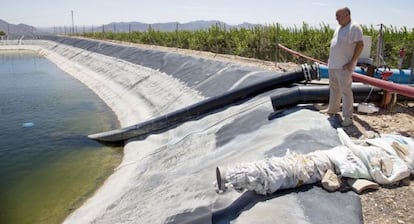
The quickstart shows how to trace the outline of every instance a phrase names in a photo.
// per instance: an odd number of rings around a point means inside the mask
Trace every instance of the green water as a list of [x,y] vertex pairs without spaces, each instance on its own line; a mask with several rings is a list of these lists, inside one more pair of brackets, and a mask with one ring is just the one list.
[[67,215],[82,204],[101,185],[119,163],[122,157],[122,148],[116,148],[106,147],[87,138],[88,134],[109,130],[119,126],[115,116],[109,108],[88,88],[59,69],[50,61],[31,52],[22,51],[16,52],[10,52],[0,51],[0,207],[0,223],[22,224],[27,223],[61,223]]

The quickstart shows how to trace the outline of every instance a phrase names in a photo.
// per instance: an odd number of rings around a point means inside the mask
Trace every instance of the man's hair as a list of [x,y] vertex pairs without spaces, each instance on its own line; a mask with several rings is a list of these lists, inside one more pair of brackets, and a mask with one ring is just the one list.
[[348,13],[348,15],[351,15],[351,12],[349,8],[348,7],[344,7],[342,10]]

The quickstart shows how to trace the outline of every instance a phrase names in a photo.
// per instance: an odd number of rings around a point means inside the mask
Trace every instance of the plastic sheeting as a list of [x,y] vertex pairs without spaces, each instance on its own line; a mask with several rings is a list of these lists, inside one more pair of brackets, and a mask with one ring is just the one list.
[[[283,156],[288,148],[294,154],[307,154],[319,149],[329,149],[340,144],[336,131],[332,126],[338,125],[318,112],[293,108],[284,112],[285,116],[269,121],[268,117],[273,111],[269,97],[273,92],[269,92],[200,119],[188,122],[166,132],[150,136],[144,140],[130,140],[124,147],[124,157],[122,163],[88,201],[66,218],[65,223],[249,223],[305,223],[309,224],[324,223],[362,223],[361,207],[358,196],[352,192],[341,192],[327,193],[322,189],[311,185],[304,185],[293,190],[279,191],[271,195],[261,196],[250,191],[240,194],[234,191],[221,195],[217,195],[211,183],[216,179],[213,171],[216,166],[263,159],[275,156]],[[59,59],[58,66],[64,66],[67,72],[78,78],[92,89],[112,107],[123,125],[130,125],[199,101],[207,97],[215,96],[234,88],[246,86],[275,73],[171,53],[147,50],[96,41],[62,37],[57,37],[51,41],[33,41],[41,48],[40,52],[51,59]]]
[[365,142],[371,145],[355,145],[342,128],[338,128],[338,132],[342,145],[333,148],[329,150],[320,150],[306,154],[287,153],[284,157],[273,157],[249,163],[241,163],[227,168],[222,175],[228,187],[232,187],[238,191],[250,190],[262,195],[271,194],[281,189],[295,188],[304,184],[316,183],[320,181],[328,169],[336,170],[339,175],[351,178],[372,180],[380,184],[391,184],[408,177],[414,172],[414,141],[410,138],[398,135],[385,135],[381,138],[369,139]]

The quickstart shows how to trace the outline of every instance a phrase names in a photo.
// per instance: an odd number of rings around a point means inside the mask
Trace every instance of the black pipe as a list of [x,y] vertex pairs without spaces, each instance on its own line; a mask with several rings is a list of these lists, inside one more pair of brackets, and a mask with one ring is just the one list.
[[167,114],[152,119],[135,125],[114,130],[90,135],[87,137],[102,142],[106,142],[119,143],[128,139],[138,137],[145,137],[154,133],[159,133],[172,128],[186,121],[197,118],[201,118],[202,116],[221,108],[233,104],[240,103],[240,101],[248,99],[257,95],[273,89],[289,85],[296,82],[306,81],[310,81],[313,79],[319,79],[319,67],[317,63],[313,65],[302,65],[302,70],[288,73],[278,74],[271,78],[243,87],[236,89],[215,97],[209,98],[189,106]]
[[[291,107],[295,106],[298,104],[329,103],[329,86],[296,86],[291,88],[283,90],[271,96],[271,100],[273,108],[275,112]],[[352,88],[354,96],[354,102],[358,103],[363,102],[380,102],[382,99],[383,93],[381,89],[373,86],[357,84],[353,84]]]

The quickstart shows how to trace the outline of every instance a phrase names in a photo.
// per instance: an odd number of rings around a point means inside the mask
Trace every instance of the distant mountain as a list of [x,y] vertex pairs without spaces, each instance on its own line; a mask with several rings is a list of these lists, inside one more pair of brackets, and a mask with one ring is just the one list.
[[[90,32],[92,31],[97,32],[107,31],[105,32],[120,32],[139,31],[141,32],[148,31],[149,27],[154,30],[171,32],[178,30],[187,30],[189,31],[209,29],[213,26],[218,25],[224,28],[249,28],[259,26],[259,24],[244,23],[237,25],[230,25],[220,21],[214,20],[206,21],[202,20],[185,23],[174,22],[160,23],[151,23],[153,24],[137,22],[116,22],[98,26],[75,26],[75,33]],[[70,26],[52,27],[40,27],[36,28],[32,26],[24,24],[19,24],[17,25],[8,23],[5,21],[0,19],[0,31],[3,31],[10,36],[14,38],[18,36],[26,35],[26,37],[33,36],[44,33],[64,34],[68,34],[72,31]]]
[[191,31],[196,30],[204,30],[209,28],[215,25],[219,25],[226,28],[248,28],[260,25],[258,24],[245,23],[237,25],[229,25],[223,22],[214,20],[208,21],[198,20],[200,21],[194,21],[186,23],[173,22],[161,23],[156,23],[148,24],[150,23],[132,22],[119,22],[107,24],[102,26],[90,27],[83,27],[81,31],[78,26],[77,32],[89,31],[93,31],[98,32],[103,30],[110,32],[121,32],[138,31],[142,32],[144,31],[148,31],[149,27],[154,30],[172,32],[170,31],[183,30],[187,30]]
[[28,25],[24,24],[20,24],[16,25],[15,24],[11,24],[5,21],[0,19],[0,30],[10,37],[15,38],[15,37],[24,35],[27,36],[33,36],[39,33],[37,29],[35,27]]

